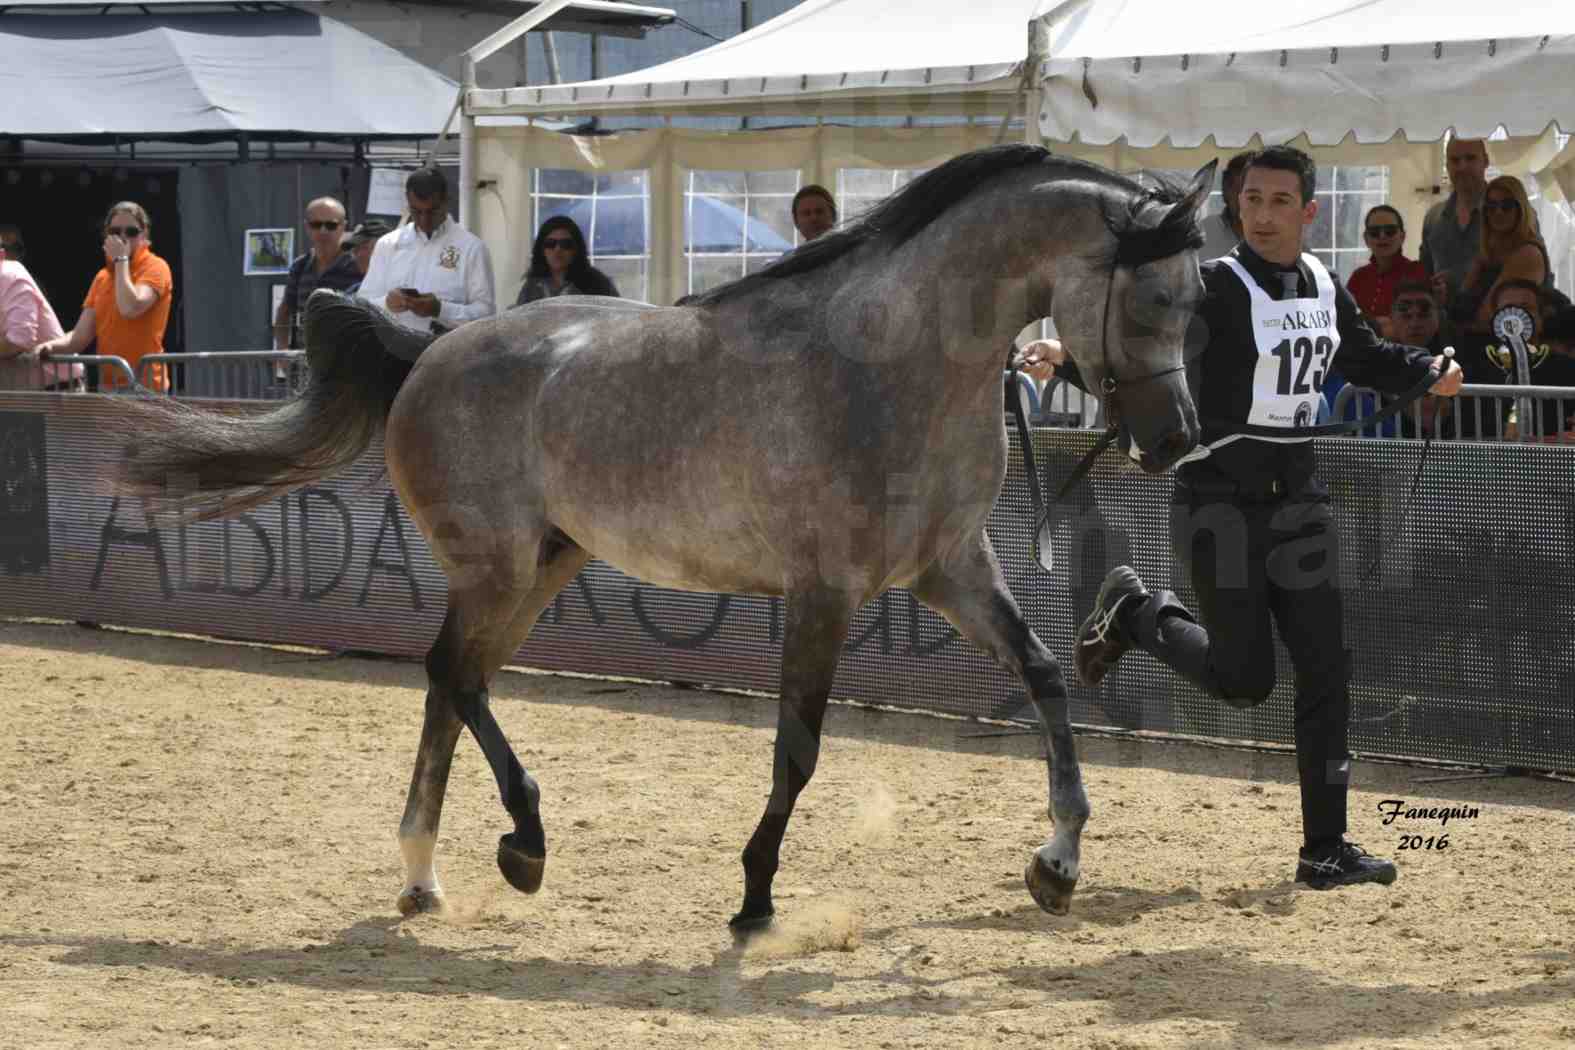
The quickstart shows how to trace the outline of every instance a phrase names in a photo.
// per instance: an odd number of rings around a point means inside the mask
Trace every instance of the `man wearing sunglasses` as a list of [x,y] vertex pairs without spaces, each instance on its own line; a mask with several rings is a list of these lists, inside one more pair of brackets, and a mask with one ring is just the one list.
[[[1407,345],[1425,348],[1433,355],[1441,354],[1445,345],[1454,345],[1443,328],[1443,314],[1433,297],[1431,283],[1425,279],[1401,282],[1395,287],[1390,316],[1393,341]],[[1404,437],[1445,436],[1463,438],[1475,437],[1475,429],[1468,413],[1463,413],[1459,423],[1455,422],[1456,400],[1429,394],[1420,399],[1416,406],[1403,412],[1399,421],[1399,433]],[[1469,379],[1472,372],[1465,361],[1458,361]]]
[[435,320],[448,329],[496,313],[493,268],[485,243],[449,216],[447,179],[439,169],[431,165],[411,173],[405,181],[408,221],[378,241],[357,295],[388,310],[399,324],[420,331],[430,331]]
[[[303,347],[301,328],[305,304],[312,292],[321,287],[347,293],[362,277],[353,260],[340,250],[346,227],[346,211],[341,202],[330,196],[315,198],[306,206],[304,221],[310,250],[293,261],[288,274],[284,297],[274,317],[273,344],[276,351]],[[283,378],[282,369],[275,369],[276,378]]]

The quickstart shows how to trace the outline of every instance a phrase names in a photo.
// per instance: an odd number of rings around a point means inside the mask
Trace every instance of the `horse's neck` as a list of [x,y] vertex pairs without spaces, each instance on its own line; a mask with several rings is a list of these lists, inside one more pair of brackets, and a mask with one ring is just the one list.
[[1046,235],[1042,202],[1032,201],[1023,189],[1022,176],[1004,176],[995,185],[957,204],[889,255],[878,280],[869,280],[870,264],[863,265],[865,293],[873,301],[868,305],[888,310],[906,309],[924,321],[914,326],[922,333],[911,359],[915,368],[937,367],[954,377],[962,370],[980,381],[999,384],[999,373],[1014,339],[1031,321],[1049,315],[1050,288],[1044,281],[1044,260],[1058,250]]

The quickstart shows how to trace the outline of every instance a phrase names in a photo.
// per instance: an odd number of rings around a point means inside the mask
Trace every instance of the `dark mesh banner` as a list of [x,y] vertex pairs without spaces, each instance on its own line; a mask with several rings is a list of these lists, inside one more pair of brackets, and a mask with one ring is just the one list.
[[[1447,443],[1433,446],[1409,513],[1401,515],[1422,446],[1415,442],[1345,439],[1319,443],[1342,535],[1341,579],[1354,669],[1352,747],[1359,752],[1575,772],[1575,448]],[[231,522],[179,527],[149,519],[139,502],[112,498],[104,482],[123,445],[108,398],[0,394],[0,550],[0,612],[415,656],[426,651],[443,617],[446,585],[422,538],[386,485],[380,445],[344,474],[290,494]],[[782,604],[774,599],[677,593],[649,586],[594,561],[549,609],[516,661],[539,667],[776,691]],[[1034,629],[1062,658],[1109,565],[1128,561],[1154,586],[1170,586],[1192,600],[1170,548],[1170,479],[1145,477],[1110,453],[1056,511],[1053,574],[1040,573],[1030,557],[1031,510],[1015,439],[1009,476],[988,528],[1010,586]],[[859,701],[994,718],[1032,718],[1019,684],[903,591],[892,591],[862,610],[841,660],[835,696]],[[1097,690],[1072,685],[1074,721],[1080,724],[1289,744],[1292,671],[1281,649],[1277,690],[1262,706],[1243,712],[1206,698],[1142,653],[1130,654]],[[1085,431],[1040,430],[1034,444],[1053,479],[1064,475],[1096,437]]]

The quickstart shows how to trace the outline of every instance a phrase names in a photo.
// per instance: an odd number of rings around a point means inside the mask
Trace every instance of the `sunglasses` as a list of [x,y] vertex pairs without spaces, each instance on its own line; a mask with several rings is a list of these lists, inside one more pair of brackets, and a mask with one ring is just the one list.
[[335,220],[309,220],[306,225],[313,230],[337,230],[343,225],[341,221]]
[[1520,204],[1514,200],[1486,200],[1482,206],[1484,213],[1491,213],[1495,211],[1507,213],[1519,212]]
[[576,248],[574,238],[547,238],[543,242],[543,249],[559,249],[568,250]]
[[1367,227],[1366,232],[1368,236],[1377,238],[1384,237],[1391,237],[1401,232],[1401,226],[1393,224],[1382,224]]
[[142,228],[135,226],[128,226],[118,227],[112,226],[107,229],[108,234],[126,239],[133,239],[140,236],[142,232]]
[[1396,316],[1403,317],[1415,316],[1421,318],[1430,317],[1434,311],[1434,304],[1430,301],[1423,300],[1421,301],[1404,301],[1396,302],[1393,306],[1393,312]]

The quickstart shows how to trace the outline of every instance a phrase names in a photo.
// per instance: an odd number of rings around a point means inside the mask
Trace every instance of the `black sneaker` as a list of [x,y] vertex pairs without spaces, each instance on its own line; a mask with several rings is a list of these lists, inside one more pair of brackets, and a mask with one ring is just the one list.
[[1371,882],[1387,885],[1395,881],[1398,874],[1396,866],[1392,862],[1371,855],[1354,843],[1342,841],[1312,850],[1302,848],[1294,880],[1318,891],[1340,886]]
[[1097,685],[1133,643],[1120,625],[1117,613],[1125,601],[1132,598],[1142,601],[1149,595],[1141,580],[1132,568],[1118,565],[1108,573],[1102,584],[1093,609],[1078,630],[1074,643],[1073,662],[1078,679],[1086,685]]

